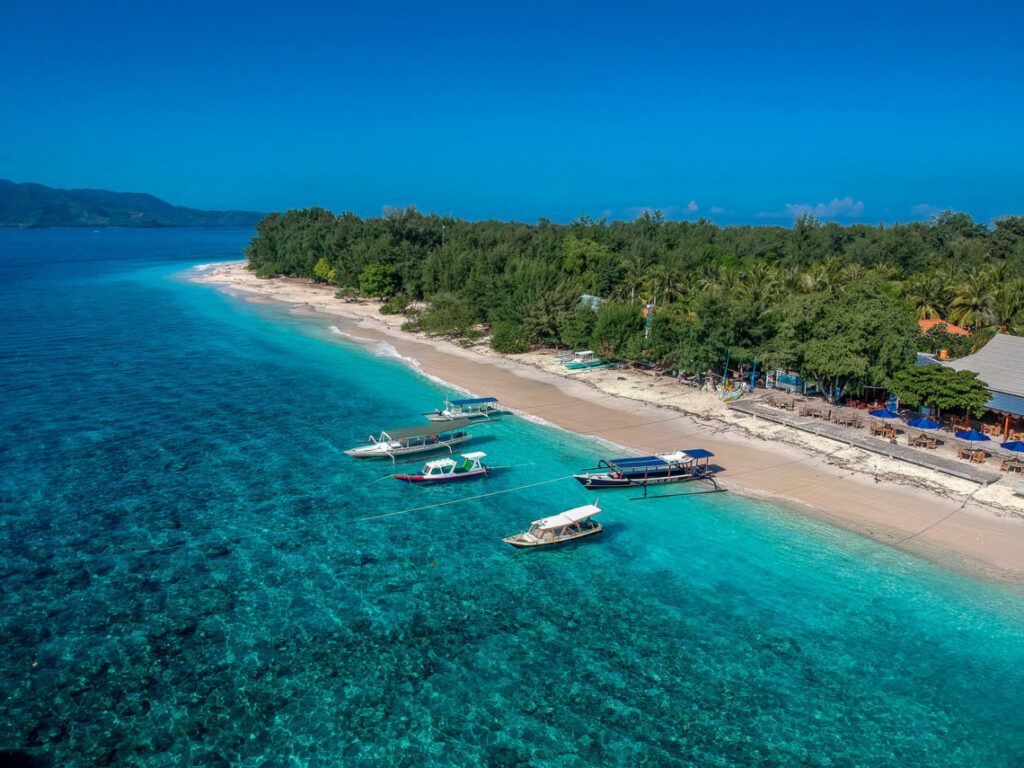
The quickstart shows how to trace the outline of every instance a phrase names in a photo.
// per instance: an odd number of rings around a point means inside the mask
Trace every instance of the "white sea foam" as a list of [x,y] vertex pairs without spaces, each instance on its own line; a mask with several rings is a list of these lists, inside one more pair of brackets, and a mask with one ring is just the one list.
[[334,334],[356,342],[368,343],[372,344],[376,342],[376,340],[359,336],[343,331],[334,325],[330,325],[329,330]]
[[421,368],[419,361],[414,358],[401,354],[393,345],[385,341],[377,341],[373,347],[373,351],[377,354],[383,357],[387,357],[401,360],[409,365],[416,370],[420,372]]

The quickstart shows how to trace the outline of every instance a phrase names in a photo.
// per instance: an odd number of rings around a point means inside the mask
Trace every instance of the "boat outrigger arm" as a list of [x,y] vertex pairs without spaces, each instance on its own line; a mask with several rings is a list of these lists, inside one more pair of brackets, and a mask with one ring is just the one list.
[[371,444],[345,451],[346,454],[359,458],[389,457],[394,461],[396,455],[403,455],[445,449],[449,454],[454,453],[453,446],[465,441],[469,436],[463,430],[475,423],[471,418],[462,418],[446,421],[442,424],[434,423],[412,427],[383,430],[378,437],[372,435],[364,443]]
[[575,479],[589,489],[632,487],[700,480],[707,480],[717,487],[713,477],[715,471],[708,461],[715,454],[703,449],[689,449],[648,456],[601,460],[596,468],[573,475]]

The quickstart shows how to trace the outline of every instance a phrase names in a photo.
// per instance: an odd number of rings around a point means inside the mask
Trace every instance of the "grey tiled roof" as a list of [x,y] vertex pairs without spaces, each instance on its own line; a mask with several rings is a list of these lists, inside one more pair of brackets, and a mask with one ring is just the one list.
[[946,362],[946,366],[959,370],[968,370],[977,373],[980,379],[985,382],[989,390],[1024,397],[1024,337],[998,334],[977,353],[959,359]]

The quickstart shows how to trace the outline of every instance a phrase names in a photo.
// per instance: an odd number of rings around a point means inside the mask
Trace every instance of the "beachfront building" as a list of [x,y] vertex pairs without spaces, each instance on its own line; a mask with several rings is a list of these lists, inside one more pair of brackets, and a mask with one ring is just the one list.
[[954,324],[939,318],[933,318],[931,319],[919,319],[918,322],[922,335],[928,332],[933,328],[940,325],[944,327],[948,334],[958,336],[965,336],[970,335],[970,332]]
[[938,361],[943,365],[958,370],[968,370],[976,373],[981,381],[985,382],[992,396],[986,404],[986,409],[997,416],[1003,427],[1003,441],[1011,439],[1013,433],[1024,430],[1024,338],[1005,334],[998,334],[977,352],[959,359]]

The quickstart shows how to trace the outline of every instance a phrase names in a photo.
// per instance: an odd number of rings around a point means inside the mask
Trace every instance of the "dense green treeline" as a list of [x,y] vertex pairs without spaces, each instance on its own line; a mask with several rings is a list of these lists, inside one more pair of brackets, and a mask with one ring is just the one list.
[[[665,221],[657,211],[628,222],[580,219],[570,224],[467,221],[401,209],[370,219],[316,208],[265,216],[245,254],[260,276],[288,274],[334,283],[341,292],[395,298],[386,306],[400,312],[408,300],[426,302],[426,310],[411,312],[408,326],[432,333],[471,336],[490,326],[494,348],[522,352],[532,343],[560,343],[574,348],[591,347],[610,358],[668,362],[689,373],[720,367],[730,349],[732,361],[784,366],[829,385],[851,388],[882,384],[912,361],[915,349],[958,348],[944,333],[921,338],[915,319],[939,316],[971,329],[975,346],[997,332],[1024,333],[1024,217],[1007,217],[987,226],[962,213],[945,212],[929,222],[887,226],[841,225],[804,215],[789,228],[777,226],[717,226],[709,221]],[[596,311],[580,300],[583,295],[600,297]],[[647,303],[655,305],[648,318],[642,311]]]

